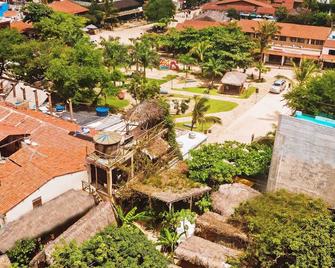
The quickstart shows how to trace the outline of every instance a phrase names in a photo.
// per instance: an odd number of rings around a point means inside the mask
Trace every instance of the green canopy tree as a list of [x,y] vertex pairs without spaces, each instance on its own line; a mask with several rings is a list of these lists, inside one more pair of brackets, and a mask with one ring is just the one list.
[[192,113],[191,130],[191,132],[196,124],[202,125],[206,123],[215,123],[220,124],[222,123],[220,118],[216,116],[206,116],[206,114],[211,106],[208,103],[209,99],[202,97],[198,96],[194,96],[193,98],[194,102],[194,107]]
[[196,57],[197,60],[201,67],[201,71],[203,74],[202,64],[204,63],[205,59],[206,52],[212,47],[210,43],[207,41],[202,41],[200,42],[195,44],[195,46],[190,50],[190,54]]
[[189,54],[183,54],[178,57],[179,63],[180,61],[183,65],[183,70],[185,73],[185,79],[187,79],[188,74],[190,70],[190,66],[195,63],[195,59]]
[[154,98],[158,95],[160,91],[160,87],[158,83],[155,81],[147,80],[137,73],[135,73],[130,80],[130,81],[127,86],[129,92],[132,96],[137,102],[141,102],[145,100]]
[[125,66],[129,64],[130,60],[130,59],[127,46],[124,45],[120,43],[118,39],[114,40],[110,40],[104,40],[100,43],[103,47],[103,51],[104,61],[105,65],[113,70],[117,68]]
[[39,22],[42,18],[49,17],[54,13],[52,9],[46,5],[44,4],[31,2],[29,3],[23,7],[24,18],[23,21],[32,23]]
[[7,68],[6,65],[9,61],[13,60],[13,56],[16,54],[15,46],[21,44],[25,39],[18,31],[9,29],[1,29],[0,32],[0,75],[1,77],[6,70],[7,72]]
[[295,111],[301,111],[308,114],[313,115],[322,115],[335,116],[335,71],[329,70],[321,75],[308,80],[304,83],[296,86],[290,91],[284,95],[284,99],[286,100],[288,107]]
[[305,195],[290,193],[282,190],[277,192],[267,193],[243,203],[236,210],[230,221],[244,229],[250,237],[251,241],[244,254],[235,267],[316,267],[320,267],[329,268],[334,266],[334,262],[335,224],[331,212],[327,210],[327,205],[319,199],[314,199]]
[[161,20],[161,19],[165,19],[170,18],[174,16],[176,11],[176,8],[172,0],[149,0],[147,4],[144,7],[144,14],[146,18],[150,21],[157,22]]
[[214,81],[216,77],[221,75],[222,77],[224,67],[222,63],[218,60],[214,58],[210,58],[208,61],[203,64],[203,69],[205,74],[209,76],[211,80],[209,88],[212,89],[214,86]]

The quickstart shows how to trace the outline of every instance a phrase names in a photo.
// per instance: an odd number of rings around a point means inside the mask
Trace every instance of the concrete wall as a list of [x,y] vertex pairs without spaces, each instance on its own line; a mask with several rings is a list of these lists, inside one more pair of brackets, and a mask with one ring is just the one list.
[[319,125],[284,115],[280,115],[279,124],[276,136],[270,171],[266,190],[271,191],[283,188],[292,192],[309,194],[314,197],[319,197],[323,199],[328,203],[330,207],[335,208],[335,129]]
[[82,171],[57,177],[49,181],[40,188],[33,193],[6,213],[5,218],[6,223],[13,221],[17,219],[21,216],[33,209],[32,201],[40,196],[42,200],[42,204],[58,196],[71,189],[82,189],[82,180],[87,180],[87,171]]

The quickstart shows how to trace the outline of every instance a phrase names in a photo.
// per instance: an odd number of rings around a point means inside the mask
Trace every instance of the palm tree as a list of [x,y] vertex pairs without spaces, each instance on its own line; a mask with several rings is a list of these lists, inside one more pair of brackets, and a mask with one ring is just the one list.
[[162,249],[163,251],[174,252],[175,249],[178,244],[180,237],[185,233],[179,234],[175,232],[171,232],[169,229],[165,228],[164,228],[158,240],[157,244],[162,246]]
[[141,221],[150,219],[150,218],[145,211],[137,213],[136,214],[137,207],[133,207],[126,215],[120,206],[115,206],[114,209],[116,213],[117,217],[118,225],[120,226],[127,225],[131,225],[136,221]]
[[197,43],[196,43],[194,47],[190,50],[190,54],[196,56],[198,61],[199,64],[200,62],[201,69],[201,73],[203,73],[203,69],[201,64],[204,62],[205,54],[212,46],[211,45],[208,41],[202,41]]
[[299,86],[300,85],[304,83],[311,78],[313,74],[319,71],[319,67],[314,63],[314,61],[307,59],[302,59],[299,66],[293,62],[295,78],[298,82]]
[[264,55],[264,51],[268,46],[269,43],[274,36],[280,32],[280,28],[275,21],[271,21],[265,20],[264,21],[258,22],[258,27],[253,29],[258,39],[260,56],[260,61],[263,61]]
[[263,61],[259,61],[255,63],[255,66],[258,71],[259,75],[258,76],[258,80],[261,81],[262,77],[261,78],[262,73],[265,73],[269,71],[271,69],[265,65]]
[[192,112],[191,131],[193,131],[193,129],[196,124],[201,124],[202,126],[206,123],[213,123],[222,124],[222,122],[220,118],[216,116],[206,116],[206,114],[211,106],[208,103],[209,99],[204,97],[196,96],[193,97],[194,103],[194,107]]
[[185,73],[185,79],[187,79],[187,75],[189,71],[190,67],[190,65],[192,65],[195,61],[193,57],[189,54],[183,54],[179,56],[178,60],[182,63],[184,67],[183,69]]
[[107,66],[112,69],[113,72],[117,67],[119,67],[126,66],[129,62],[130,58],[129,60],[128,50],[127,46],[121,44],[118,39],[113,39],[105,40],[106,39],[102,40],[101,44],[103,48],[104,61],[106,65]]
[[207,62],[203,64],[203,69],[205,73],[211,77],[210,89],[212,89],[214,85],[214,81],[216,76],[222,75],[223,66],[220,61],[214,58],[210,58]]

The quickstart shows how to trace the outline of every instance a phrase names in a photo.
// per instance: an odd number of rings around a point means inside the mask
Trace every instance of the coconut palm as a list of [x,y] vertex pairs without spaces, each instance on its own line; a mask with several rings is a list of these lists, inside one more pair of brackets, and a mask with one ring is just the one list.
[[193,97],[194,103],[194,107],[192,112],[191,131],[192,131],[195,125],[198,124],[203,126],[206,123],[213,123],[222,124],[222,122],[220,118],[216,116],[206,116],[206,114],[211,106],[208,103],[209,99],[204,97],[196,96]]
[[178,244],[180,237],[185,233],[179,234],[175,232],[171,232],[169,229],[165,228],[164,228],[161,233],[160,238],[159,236],[157,244],[162,246],[162,250],[165,251],[170,252],[174,252],[175,249]]
[[210,43],[207,41],[203,41],[196,43],[194,47],[190,50],[190,54],[194,56],[196,56],[198,63],[200,63],[201,69],[201,73],[203,73],[203,70],[201,65],[204,61],[205,57],[205,53],[212,47]]
[[133,207],[128,213],[124,213],[124,212],[120,206],[115,206],[114,209],[116,213],[117,217],[118,225],[120,226],[127,225],[131,225],[136,221],[142,221],[150,219],[150,218],[145,211],[137,213],[136,214],[137,208],[138,207]]
[[314,63],[314,61],[307,59],[302,59],[299,66],[293,62],[295,78],[300,86],[302,84],[311,78],[313,74],[319,71],[319,67]]
[[260,55],[260,61],[263,61],[264,55],[264,50],[268,47],[269,43],[274,36],[280,32],[280,28],[275,21],[271,21],[266,20],[259,22],[257,28],[253,28],[254,31],[258,40],[259,49]]
[[101,44],[103,48],[104,61],[106,65],[114,71],[117,67],[120,67],[125,66],[129,63],[130,59],[128,54],[128,50],[127,46],[121,44],[118,39],[110,39],[108,40],[102,40]]
[[215,77],[222,75],[222,72],[224,68],[221,62],[218,60],[214,58],[210,58],[208,61],[203,64],[203,71],[204,71],[206,75],[210,76],[211,81],[209,89],[213,88],[214,84]]
[[258,71],[258,80],[260,81],[262,79],[261,75],[263,74],[261,73],[266,73],[271,69],[265,65],[263,61],[259,61],[255,63],[255,67]]

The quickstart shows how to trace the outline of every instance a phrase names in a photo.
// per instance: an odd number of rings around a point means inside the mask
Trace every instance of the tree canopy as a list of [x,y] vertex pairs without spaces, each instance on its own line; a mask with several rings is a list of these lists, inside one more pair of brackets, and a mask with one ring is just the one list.
[[196,181],[203,182],[210,184],[219,184],[232,182],[233,177],[238,175],[247,176],[257,176],[267,174],[270,165],[272,154],[272,148],[269,146],[261,144],[253,143],[249,145],[240,143],[235,141],[228,141],[222,144],[212,144],[204,145],[198,149],[191,151],[191,159],[188,160],[189,174],[190,178]]
[[300,84],[295,87],[290,91],[284,95],[285,100],[287,101],[287,105],[292,109],[296,111],[298,110],[304,113],[312,115],[324,115],[335,116],[335,71],[329,70],[321,75],[307,81],[306,83]]
[[125,225],[119,228],[112,226],[107,227],[107,228],[79,246],[74,243],[71,243],[57,248],[53,255],[54,259],[54,263],[51,267],[58,268],[74,268],[97,267],[112,267],[119,268],[130,267],[134,268],[138,267],[145,268],[162,268],[167,267],[167,261],[163,255],[159,252],[140,230],[135,227]]
[[176,8],[172,0],[149,0],[147,4],[145,5],[144,10],[144,14],[149,21],[152,21],[157,22],[163,19],[165,19],[170,18],[174,16],[176,11]]
[[250,235],[252,240],[248,247],[244,255],[236,266],[241,267],[272,268],[276,267],[283,268],[307,267],[316,268],[320,267],[327,268],[334,267],[335,239],[335,224],[332,220],[332,216],[324,202],[318,199],[313,199],[302,194],[294,194],[282,190],[277,192],[267,193],[244,203],[237,209],[232,217],[232,222],[240,226]]
[[24,17],[23,21],[28,22],[33,22],[31,23],[39,22],[42,18],[49,17],[55,12],[51,9],[51,8],[44,4],[31,2],[32,3],[28,3],[23,9]]

